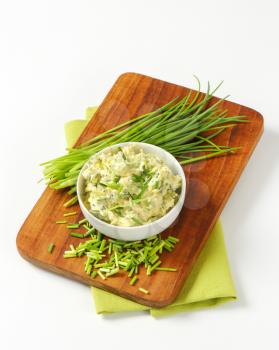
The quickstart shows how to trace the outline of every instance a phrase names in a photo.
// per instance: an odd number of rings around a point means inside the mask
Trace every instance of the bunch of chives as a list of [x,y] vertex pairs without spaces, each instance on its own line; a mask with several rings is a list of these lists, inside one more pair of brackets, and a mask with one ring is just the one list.
[[[43,173],[46,181],[53,189],[61,189],[70,187],[69,194],[74,194],[76,190],[76,183],[79,172],[86,161],[95,153],[107,147],[118,143],[131,141],[144,142],[158,146],[170,152],[179,160],[181,164],[186,164],[222,155],[236,151],[240,147],[230,147],[222,145],[218,145],[214,142],[214,138],[228,128],[232,127],[236,124],[242,122],[247,122],[244,116],[228,116],[226,110],[220,110],[220,105],[226,98],[221,99],[213,104],[209,104],[214,94],[221,84],[211,92],[209,82],[207,92],[202,96],[200,92],[200,84],[198,80],[198,90],[194,96],[191,90],[188,95],[180,99],[176,98],[154,111],[134,118],[92,138],[80,146],[68,150],[67,154],[41,164],[44,168]],[[77,202],[77,197],[73,196],[69,201],[64,204],[65,208]]]

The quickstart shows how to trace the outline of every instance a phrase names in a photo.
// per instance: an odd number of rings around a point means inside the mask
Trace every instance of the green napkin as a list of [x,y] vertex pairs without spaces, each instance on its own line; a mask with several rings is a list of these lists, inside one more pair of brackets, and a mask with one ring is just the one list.
[[[211,233],[211,235],[197,261],[190,275],[174,303],[164,308],[156,309],[145,306],[96,288],[92,287],[92,295],[95,302],[96,311],[98,314],[122,312],[133,311],[148,310],[152,316],[157,317],[164,316],[175,313],[194,310],[217,305],[236,299],[236,292],[233,284],[226,252],[221,223],[218,221]],[[81,120],[74,120],[65,124],[65,134],[68,147],[72,147],[85,127],[96,111],[97,107],[89,107],[86,111],[85,119]]]

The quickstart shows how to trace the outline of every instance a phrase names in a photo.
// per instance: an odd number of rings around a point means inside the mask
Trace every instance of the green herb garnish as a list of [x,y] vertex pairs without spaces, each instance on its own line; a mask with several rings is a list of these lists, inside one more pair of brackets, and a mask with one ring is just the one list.
[[138,289],[138,290],[145,294],[149,294],[149,291],[141,287],[139,288]]
[[49,243],[48,249],[48,253],[50,253],[51,254],[55,246],[54,242],[53,244],[52,242],[50,245]]

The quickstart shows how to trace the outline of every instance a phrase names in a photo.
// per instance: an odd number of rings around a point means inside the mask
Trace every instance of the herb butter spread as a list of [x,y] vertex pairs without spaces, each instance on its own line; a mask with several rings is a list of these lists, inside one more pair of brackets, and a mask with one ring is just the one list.
[[120,148],[114,148],[100,154],[89,161],[88,166],[84,169],[82,174],[85,180],[85,202],[90,212],[99,219],[116,226],[136,226],[146,224],[158,219],[166,214],[177,203],[181,190],[181,176],[173,174],[169,167],[157,156],[144,150],[139,145],[131,144]]

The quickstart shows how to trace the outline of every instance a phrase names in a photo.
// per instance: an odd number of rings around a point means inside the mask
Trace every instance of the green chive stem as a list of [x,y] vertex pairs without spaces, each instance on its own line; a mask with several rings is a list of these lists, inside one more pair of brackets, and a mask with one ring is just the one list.
[[149,294],[149,291],[141,287],[140,287],[137,289],[141,292],[145,294]]
[[63,216],[66,217],[76,215],[77,213],[75,210],[74,212],[64,213]]
[[48,253],[52,254],[53,250],[55,246],[55,244],[54,243],[50,243],[48,247]]
[[130,280],[129,285],[133,286],[136,282],[138,280],[138,276],[134,275],[136,276],[132,276],[134,277]]

